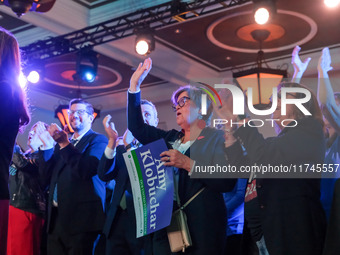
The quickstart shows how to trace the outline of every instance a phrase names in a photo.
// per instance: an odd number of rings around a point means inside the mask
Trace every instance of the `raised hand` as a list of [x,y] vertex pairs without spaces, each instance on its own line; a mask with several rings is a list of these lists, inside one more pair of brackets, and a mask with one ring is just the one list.
[[36,132],[43,145],[40,147],[44,150],[50,149],[54,147],[55,142],[54,140],[48,131],[45,127],[44,123],[43,122],[39,122],[37,123]]
[[291,62],[294,68],[294,72],[293,79],[301,79],[302,76],[305,71],[306,70],[311,59],[312,58],[308,58],[303,62],[302,62],[299,56],[299,53],[301,49],[301,47],[297,46],[296,45],[292,53],[292,60]]
[[331,66],[331,58],[329,50],[329,48],[327,47],[322,50],[322,54],[319,59],[318,64],[318,69],[319,73],[326,73],[334,68],[332,67]]
[[69,143],[68,136],[67,132],[60,128],[57,124],[53,123],[49,126],[48,131],[49,133],[52,137],[60,146],[62,148],[66,147]]
[[148,58],[144,60],[143,65],[141,62],[138,66],[136,70],[131,77],[130,82],[130,88],[129,88],[131,92],[134,92],[139,90],[141,84],[146,77],[150,71],[152,67],[152,62],[151,58]]
[[111,115],[106,115],[104,119],[103,120],[103,125],[106,132],[109,138],[108,148],[109,146],[112,150],[113,149],[116,147],[116,142],[118,137],[118,133],[113,122],[110,122],[111,118],[112,118]]
[[232,93],[227,89],[221,89],[221,90],[219,93],[222,102],[222,106],[215,106],[213,103],[214,111],[218,117],[222,119],[228,120],[228,121],[232,119],[233,120],[237,119],[237,116],[233,115],[233,100]]

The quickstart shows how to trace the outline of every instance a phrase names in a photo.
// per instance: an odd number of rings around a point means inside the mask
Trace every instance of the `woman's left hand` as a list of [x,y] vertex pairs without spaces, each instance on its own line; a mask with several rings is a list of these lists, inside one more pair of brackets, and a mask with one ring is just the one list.
[[177,150],[173,149],[170,149],[170,150],[162,152],[160,155],[161,157],[161,159],[164,163],[165,161],[164,166],[173,166],[178,168],[182,168],[190,172],[191,168],[192,163],[193,165],[193,160],[181,153]]

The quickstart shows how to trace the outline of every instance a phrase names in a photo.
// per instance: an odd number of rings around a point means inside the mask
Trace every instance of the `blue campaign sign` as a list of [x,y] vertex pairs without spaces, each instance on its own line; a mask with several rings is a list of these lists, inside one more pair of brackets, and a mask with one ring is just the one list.
[[137,231],[137,238],[151,233],[166,227],[170,224],[172,213],[174,191],[173,178],[173,171],[172,167],[165,167],[163,162],[160,159],[160,153],[164,151],[168,150],[164,140],[161,139],[125,153],[124,156],[130,179],[131,184],[136,215]]

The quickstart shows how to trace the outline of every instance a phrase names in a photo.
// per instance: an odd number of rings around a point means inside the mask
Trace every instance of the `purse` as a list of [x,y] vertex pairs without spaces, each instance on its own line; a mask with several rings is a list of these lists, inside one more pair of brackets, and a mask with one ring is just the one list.
[[189,230],[187,223],[187,219],[186,215],[184,211],[184,208],[195,198],[206,188],[204,187],[203,187],[182,206],[180,206],[180,202],[177,189],[176,190],[177,203],[179,207],[179,209],[174,212],[173,212],[170,225],[167,228],[167,233],[170,246],[171,252],[178,252],[180,251],[185,252],[185,249],[191,246],[192,246],[192,242]]

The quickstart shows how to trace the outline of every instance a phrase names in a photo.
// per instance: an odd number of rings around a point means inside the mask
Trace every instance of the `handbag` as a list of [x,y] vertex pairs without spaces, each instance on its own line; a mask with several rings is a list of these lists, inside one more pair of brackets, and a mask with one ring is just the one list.
[[180,208],[173,212],[170,225],[167,228],[167,233],[170,246],[171,252],[178,252],[180,251],[185,252],[185,249],[191,246],[192,242],[189,230],[187,223],[187,218],[184,209],[187,205],[203,191],[205,187],[202,188],[193,196],[182,206],[180,206],[180,202],[178,192],[175,186],[176,191],[177,203]]

